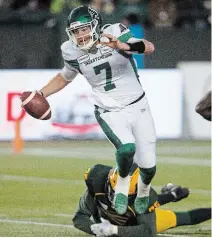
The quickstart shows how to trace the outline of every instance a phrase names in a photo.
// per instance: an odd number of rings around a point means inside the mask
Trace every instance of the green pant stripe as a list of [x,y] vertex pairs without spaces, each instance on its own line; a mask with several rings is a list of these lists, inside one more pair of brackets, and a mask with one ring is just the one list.
[[130,55],[129,59],[135,74],[137,79],[139,83],[140,84],[141,84],[139,80],[139,77],[137,68],[134,60],[132,55]]
[[121,141],[120,140],[114,133],[107,123],[101,118],[100,113],[97,108],[96,110],[95,108],[95,116],[99,124],[104,132],[108,138],[113,144],[116,148],[117,149],[119,149],[122,145]]

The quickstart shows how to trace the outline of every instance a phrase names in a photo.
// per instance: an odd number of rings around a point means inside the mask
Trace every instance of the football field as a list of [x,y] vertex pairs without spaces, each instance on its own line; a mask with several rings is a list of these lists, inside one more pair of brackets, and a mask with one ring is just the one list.
[[[72,224],[72,218],[78,203],[79,198],[85,189],[85,185],[83,180],[85,170],[90,167],[98,163],[110,165],[115,165],[114,148],[106,141],[89,141],[37,142],[31,142],[25,143],[24,152],[18,155],[13,154],[10,143],[0,143],[0,236],[13,237],[17,237],[21,236],[32,237],[39,236],[43,237],[89,236],[75,229]],[[158,141],[157,148],[157,173],[152,183],[153,187],[159,192],[161,186],[169,182],[182,185],[190,188],[190,196],[186,199],[177,203],[173,203],[167,204],[164,208],[175,210],[185,210],[211,206],[211,145],[209,141]],[[211,236],[211,220],[198,225],[192,226],[187,226],[171,229],[164,233],[159,234],[159,236]]]

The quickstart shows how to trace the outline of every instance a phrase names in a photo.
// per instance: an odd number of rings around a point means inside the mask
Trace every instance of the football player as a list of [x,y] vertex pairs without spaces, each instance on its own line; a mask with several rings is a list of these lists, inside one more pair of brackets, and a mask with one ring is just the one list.
[[128,200],[129,198],[129,204],[126,213],[122,215],[117,214],[115,210],[112,202],[114,194],[114,189],[117,182],[118,175],[117,168],[99,164],[86,171],[85,176],[85,180],[87,187],[86,192],[81,196],[77,210],[73,219],[73,223],[76,228],[90,234],[98,236],[109,236],[132,237],[149,237],[156,236],[156,233],[165,231],[178,226],[198,224],[211,218],[211,208],[203,208],[180,212],[175,212],[171,210],[164,210],[159,208],[159,206],[171,202],[177,202],[185,198],[189,195],[189,190],[180,186],[169,184],[165,185],[161,190],[161,194],[158,195],[152,187],[150,190],[150,197],[148,207],[148,209],[145,214],[136,214],[134,206],[134,201],[136,197],[137,189],[137,183],[139,175],[139,170],[136,164],[132,165],[130,173],[130,186]]
[[200,114],[203,118],[209,121],[211,121],[211,91],[209,91],[200,101],[196,106],[195,111],[196,109],[196,112]]
[[128,195],[130,178],[129,171],[133,161],[137,163],[140,169],[138,184],[138,190],[134,205],[136,213],[141,214],[146,211],[149,201],[150,183],[156,172],[156,157],[155,152],[156,134],[153,120],[145,93],[139,81],[138,74],[132,55],[134,53],[147,55],[153,53],[154,49],[154,45],[150,42],[144,39],[138,39],[134,38],[129,29],[120,23],[102,26],[101,17],[95,10],[87,6],[83,6],[73,9],[67,19],[67,26],[66,31],[70,39],[62,44],[61,48],[64,61],[64,67],[61,72],[57,75],[45,86],[39,91],[43,96],[47,97],[59,91],[73,81],[77,74],[81,74],[85,77],[92,88],[92,99],[95,106],[95,115],[99,124],[109,140],[114,146],[116,150],[115,154],[119,176],[115,187],[114,206],[117,213],[122,215],[126,212],[128,204]]

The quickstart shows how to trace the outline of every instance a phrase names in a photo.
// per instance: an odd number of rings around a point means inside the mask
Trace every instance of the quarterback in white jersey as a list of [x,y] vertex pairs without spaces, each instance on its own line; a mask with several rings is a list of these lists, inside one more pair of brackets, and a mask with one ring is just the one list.
[[127,27],[120,23],[102,26],[100,15],[93,9],[87,6],[81,6],[73,10],[68,17],[66,31],[70,39],[62,44],[61,48],[64,61],[64,67],[59,74],[54,77],[49,83],[39,91],[45,98],[61,90],[73,80],[77,74],[81,74],[85,77],[92,88],[96,119],[109,140],[116,147],[116,153],[115,153],[119,176],[115,187],[114,206],[117,213],[121,215],[126,212],[128,204],[128,195],[130,180],[129,172],[133,161],[137,163],[140,169],[140,175],[138,180],[137,197],[134,204],[135,209],[138,214],[145,213],[149,203],[149,199],[150,183],[156,172],[156,161],[155,150],[156,136],[154,124],[146,97],[139,80],[135,63],[131,53],[138,53],[151,54],[154,50],[154,45],[147,40],[134,38],[130,31]]

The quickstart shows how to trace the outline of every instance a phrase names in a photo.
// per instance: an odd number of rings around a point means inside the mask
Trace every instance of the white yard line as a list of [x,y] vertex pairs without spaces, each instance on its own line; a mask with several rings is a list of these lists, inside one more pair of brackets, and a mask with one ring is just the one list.
[[173,234],[161,233],[157,233],[157,236],[162,237],[186,237],[182,235],[183,236],[179,235],[173,235],[175,234],[171,235]]
[[72,225],[57,224],[51,223],[36,222],[28,221],[19,220],[7,219],[0,219],[0,223],[13,223],[18,224],[33,225],[47,226],[58,227],[70,228],[72,229],[75,227]]
[[209,159],[195,158],[197,159],[191,159],[180,157],[167,157],[157,156],[157,162],[163,164],[175,164],[187,166],[196,166],[211,167],[211,160]]
[[[0,174],[0,181],[7,181],[32,182],[44,183],[59,184],[66,184],[79,185],[83,185],[86,183],[82,180],[63,179],[45,178],[38,177],[24,176],[10,175]],[[191,193],[195,193],[205,195],[211,195],[211,191],[209,190],[199,189],[195,189],[189,188],[191,192]],[[159,191],[161,189],[162,185],[157,185],[159,186],[152,186]]]
[[55,214],[55,216],[60,217],[69,217],[73,218],[74,216],[74,214],[67,214],[57,213],[59,214]]
[[[189,145],[182,146],[174,145],[169,145],[165,146],[157,145],[156,149],[157,153],[166,154],[174,153],[175,154],[203,154],[207,153],[210,154],[211,152],[211,148],[209,143],[208,147],[207,145],[203,146]],[[62,147],[62,151],[78,150],[89,151],[94,151],[99,150],[103,152],[113,152],[114,150],[113,146],[107,146],[109,145],[103,146],[104,145],[94,146],[92,142],[89,147],[89,145],[85,146],[86,145],[77,145],[77,143],[73,146],[72,142],[71,144],[70,142],[70,148],[68,145],[64,147]],[[58,143],[58,147],[55,146],[51,147],[51,145],[42,147],[42,146],[30,147],[25,147],[24,150],[37,150],[42,149],[47,150],[52,149],[56,151],[56,150],[61,149],[60,145]],[[7,146],[1,146],[0,149],[3,150],[11,150],[11,148]]]
[[[73,225],[66,225],[62,224],[48,223],[42,222],[26,221],[21,220],[7,219],[1,219],[0,217],[0,223],[9,223],[18,224],[31,225],[48,226],[53,227],[64,228],[75,229]],[[157,234],[157,236],[174,237],[184,237],[184,236],[172,234],[166,233],[161,233]],[[209,226],[208,228],[207,226],[207,230],[210,230]],[[203,228],[205,227],[201,227],[201,229]]]
[[[101,150],[96,150],[92,148],[84,150],[82,149],[65,150],[45,149],[32,149],[26,148],[23,153],[23,155],[27,155],[36,156],[44,158],[46,157],[59,158],[64,158],[91,159],[98,160],[102,159],[109,160],[114,160],[114,155],[113,151],[109,150],[111,151],[106,150],[105,152]],[[198,166],[211,167],[211,158],[206,159],[198,158],[192,159],[184,157],[176,157],[172,156],[172,157],[157,156],[157,163],[162,164],[175,164],[189,166]],[[11,150],[5,149],[0,149],[0,154],[12,155],[10,154],[12,154]]]
[[1,180],[8,181],[12,181],[35,182],[43,183],[60,184],[72,184],[76,185],[85,184],[83,180],[75,180],[61,179],[47,178],[35,177],[25,176],[7,175],[0,174],[0,182]]
[[167,146],[165,147],[157,146],[157,153],[166,154],[201,154],[199,155],[212,152],[211,151],[210,145],[208,146],[192,146],[189,145],[185,146]]

